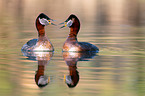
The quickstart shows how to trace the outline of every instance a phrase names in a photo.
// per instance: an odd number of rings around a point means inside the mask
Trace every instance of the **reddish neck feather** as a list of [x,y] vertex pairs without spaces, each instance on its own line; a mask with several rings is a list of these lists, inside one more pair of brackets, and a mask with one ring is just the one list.
[[41,24],[40,23],[38,19],[36,21],[36,27],[38,31],[38,35],[39,37],[44,36],[45,36],[45,29],[44,28],[45,26]]
[[80,25],[80,24],[78,20],[76,19],[75,19],[73,24],[70,28],[70,29],[69,37],[77,37],[78,31],[79,33]]

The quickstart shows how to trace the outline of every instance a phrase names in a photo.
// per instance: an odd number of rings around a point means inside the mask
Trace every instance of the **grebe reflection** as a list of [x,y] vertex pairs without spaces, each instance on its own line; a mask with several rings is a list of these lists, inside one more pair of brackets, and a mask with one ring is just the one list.
[[50,80],[50,77],[46,76],[45,73],[45,69],[47,65],[51,59],[53,55],[53,52],[23,52],[24,56],[25,56],[29,57],[26,59],[33,60],[37,60],[38,62],[38,68],[35,74],[35,79],[36,85],[40,88],[42,88],[49,84]]
[[63,52],[63,57],[68,67],[69,71],[69,75],[65,76],[64,75],[65,83],[69,86],[67,87],[72,88],[76,87],[77,83],[78,85],[79,79],[79,73],[77,69],[77,62],[80,61],[85,61],[90,59],[88,58],[93,58],[96,54],[97,53],[89,52],[85,52],[81,53],[75,52]]

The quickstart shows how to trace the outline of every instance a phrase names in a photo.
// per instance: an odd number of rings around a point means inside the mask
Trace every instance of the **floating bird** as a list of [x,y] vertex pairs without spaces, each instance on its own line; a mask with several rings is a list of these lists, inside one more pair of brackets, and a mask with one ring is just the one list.
[[68,26],[70,28],[70,32],[65,42],[64,43],[63,47],[63,51],[72,51],[77,52],[90,51],[99,52],[99,48],[94,45],[87,42],[78,42],[77,37],[78,31],[79,33],[80,26],[80,22],[79,20],[75,15],[71,14],[65,22],[59,24],[63,24],[65,25],[59,28],[62,28]]
[[49,18],[48,16],[43,13],[41,13],[36,19],[36,26],[38,33],[38,39],[33,39],[29,41],[25,44],[24,45],[23,44],[22,51],[54,51],[54,49],[52,44],[48,38],[45,33],[45,29],[43,28],[47,25],[51,25],[49,24],[54,25],[56,25],[50,22],[55,20]]

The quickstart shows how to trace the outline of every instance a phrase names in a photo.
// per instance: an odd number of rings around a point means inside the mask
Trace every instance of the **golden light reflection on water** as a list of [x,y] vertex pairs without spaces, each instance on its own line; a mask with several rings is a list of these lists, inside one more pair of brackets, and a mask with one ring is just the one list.
[[[145,22],[144,5],[145,1],[143,0],[122,0],[107,0],[109,1],[103,0],[62,0],[64,1],[58,0],[57,1],[51,0],[11,0],[13,1],[5,0],[1,0],[0,3],[0,31],[0,50],[1,48],[0,55],[0,95],[3,96],[31,96],[33,95],[38,96],[42,95],[47,96],[49,95],[56,96],[64,95],[69,96],[78,96],[82,95],[87,96],[94,96],[98,95],[103,96],[111,96],[115,95],[124,96],[144,96],[145,92],[144,90],[145,84],[144,73],[145,65],[144,67],[145,47],[144,45],[145,41],[145,27],[144,29]],[[80,20],[81,24],[81,29],[78,35],[78,41],[89,42],[94,44],[100,48],[100,52],[93,58],[83,61],[78,61],[76,66],[79,73],[80,78],[78,83],[75,88],[71,89],[67,86],[64,79],[64,75],[69,75],[70,69],[69,71],[70,66],[67,65],[63,57],[62,50],[62,46],[70,30],[67,28],[60,30],[58,25],[57,27],[51,26],[46,27],[46,31],[47,35],[52,42],[55,48],[55,51],[53,56],[49,63],[46,67],[44,73],[50,77],[50,82],[46,87],[41,89],[36,85],[35,80],[35,76],[38,66],[38,61],[30,60],[21,53],[21,47],[29,40],[33,38],[37,38],[37,32],[35,26],[35,20],[37,15],[42,12],[46,13],[50,18],[57,20],[55,23],[58,24],[63,21],[72,13],[76,14]]]

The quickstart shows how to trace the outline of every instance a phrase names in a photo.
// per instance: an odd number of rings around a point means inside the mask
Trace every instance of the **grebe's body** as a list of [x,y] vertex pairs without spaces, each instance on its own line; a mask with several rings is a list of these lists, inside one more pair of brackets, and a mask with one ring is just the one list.
[[51,19],[47,16],[44,14],[42,13],[37,17],[36,22],[36,27],[38,31],[38,39],[33,39],[29,41],[25,44],[23,45],[22,50],[25,51],[54,51],[54,50],[53,46],[48,38],[45,34],[45,29],[44,28],[45,26],[50,24],[55,25],[49,21],[51,20],[53,19]]
[[64,22],[60,24],[66,24],[60,28],[62,28],[66,26],[68,26],[70,28],[70,32],[65,42],[64,43],[63,47],[63,51],[73,51],[78,52],[87,51],[91,51],[98,52],[99,50],[99,48],[98,48],[94,45],[87,42],[78,42],[77,38],[77,34],[78,34],[80,28],[80,24],[79,20],[76,16],[72,14],[73,15],[68,16],[70,17]]
[[78,42],[76,38],[72,37],[69,37],[69,35],[63,46],[63,51],[75,51],[73,52],[77,51],[75,52],[88,51],[95,51],[95,52],[100,50],[94,45],[87,42]]

